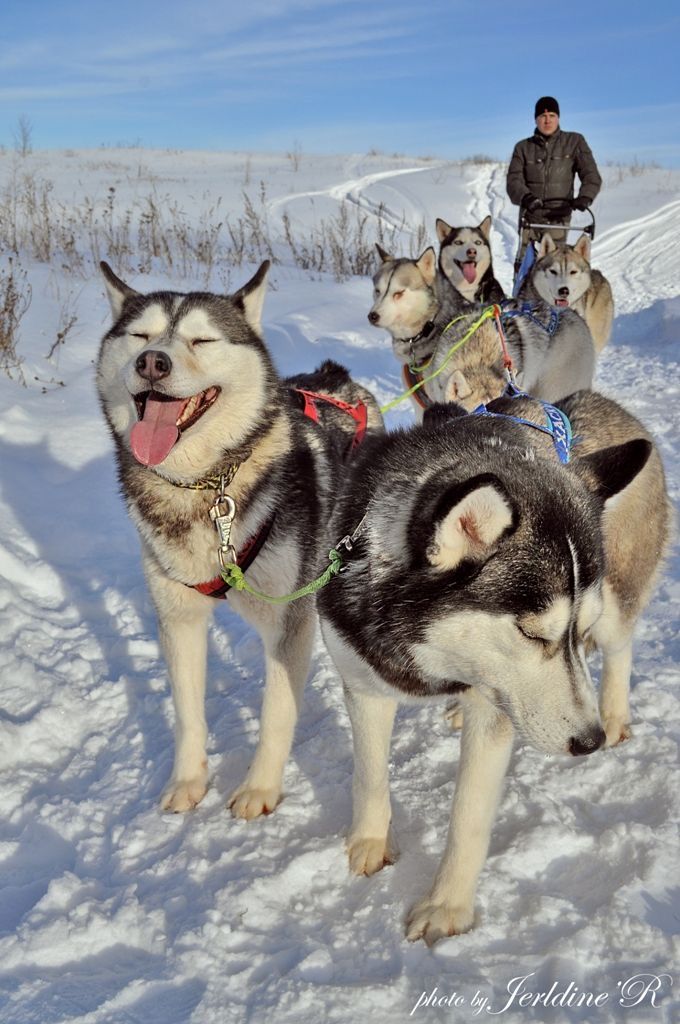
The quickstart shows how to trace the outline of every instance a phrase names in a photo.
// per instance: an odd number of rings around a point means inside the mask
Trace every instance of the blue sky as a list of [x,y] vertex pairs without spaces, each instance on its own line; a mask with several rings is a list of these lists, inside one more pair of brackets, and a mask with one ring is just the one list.
[[560,100],[562,127],[585,134],[598,160],[656,162],[680,167],[680,76],[676,68],[680,36],[680,7],[669,0],[645,4],[623,0],[571,0],[561,5],[514,0],[442,0],[375,2],[363,0],[136,0],[3,0],[0,45],[0,143],[11,149],[19,116],[29,118],[35,148],[76,148],[123,144],[183,149],[326,152],[380,151],[455,158],[481,153],[508,159],[514,141],[533,132],[533,105],[539,94],[551,94]]

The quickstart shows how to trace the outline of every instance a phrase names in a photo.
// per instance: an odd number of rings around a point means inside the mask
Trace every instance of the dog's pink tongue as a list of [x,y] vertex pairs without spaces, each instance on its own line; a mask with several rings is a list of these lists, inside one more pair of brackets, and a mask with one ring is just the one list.
[[476,276],[477,268],[475,262],[463,262],[462,267],[463,275],[468,283],[474,283]]
[[163,400],[152,393],[147,398],[143,419],[137,422],[132,428],[130,436],[130,443],[133,455],[141,463],[148,466],[155,466],[162,462],[167,456],[178,439],[179,431],[175,424],[185,400]]

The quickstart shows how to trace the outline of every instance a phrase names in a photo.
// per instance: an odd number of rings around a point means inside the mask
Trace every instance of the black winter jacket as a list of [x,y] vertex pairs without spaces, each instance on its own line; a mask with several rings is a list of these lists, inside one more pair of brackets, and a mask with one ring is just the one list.
[[579,197],[593,201],[601,188],[601,177],[589,146],[581,134],[558,129],[552,136],[544,136],[536,129],[534,135],[517,143],[514,148],[507,175],[507,193],[514,204],[519,205],[528,192],[541,199],[572,199],[574,194],[574,176],[578,175],[580,182]]

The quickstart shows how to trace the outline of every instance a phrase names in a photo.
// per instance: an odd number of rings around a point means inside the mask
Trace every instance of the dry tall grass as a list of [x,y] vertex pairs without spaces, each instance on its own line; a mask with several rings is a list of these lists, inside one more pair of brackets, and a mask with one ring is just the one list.
[[29,173],[15,172],[0,195],[0,250],[41,262],[58,264],[63,271],[84,277],[94,274],[101,259],[106,259],[121,273],[151,273],[199,281],[208,288],[216,266],[235,267],[269,258],[274,264],[290,264],[313,273],[332,273],[337,280],[368,272],[374,264],[374,244],[401,249],[404,234],[412,239],[413,256],[425,245],[426,225],[391,225],[382,206],[371,211],[343,202],[336,215],[321,219],[313,226],[296,224],[287,213],[280,218],[271,218],[265,184],[261,181],[255,195],[243,190],[241,211],[224,213],[219,200],[201,210],[197,216],[188,216],[176,199],[155,189],[130,204],[121,203],[112,185],[103,201],[86,196],[76,205],[68,207],[54,198],[52,182]]

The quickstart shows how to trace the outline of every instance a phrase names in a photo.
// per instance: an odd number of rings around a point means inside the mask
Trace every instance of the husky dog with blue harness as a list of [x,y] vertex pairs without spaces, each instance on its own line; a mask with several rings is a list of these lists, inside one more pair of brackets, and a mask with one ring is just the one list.
[[[388,773],[391,732],[399,702],[447,701],[454,694],[464,710],[460,760],[445,852],[430,892],[410,910],[405,928],[409,939],[435,940],[471,929],[475,918],[475,894],[516,733],[537,750],[557,757],[583,756],[624,741],[631,735],[628,696],[634,626],[649,596],[669,532],[670,510],[659,453],[646,429],[617,403],[589,390],[573,394],[551,407],[514,389],[467,416],[457,404],[437,405],[426,412],[423,425],[367,441],[336,502],[328,539],[348,536],[345,570],[317,600],[324,638],[343,682],[354,738],[353,818],[347,845],[352,872],[370,875],[395,860]],[[601,648],[603,659],[599,704],[585,658],[591,647]]]
[[[507,299],[500,306],[500,321],[518,384],[523,390],[545,401],[554,402],[578,390],[592,387],[596,362],[596,355],[592,337],[583,319],[575,311],[555,309],[539,296],[531,300]],[[484,307],[478,305],[471,308],[460,307],[460,316],[439,337],[425,375],[431,378],[424,383],[430,399],[435,402],[457,401],[468,411],[481,403],[497,398],[503,391],[507,378],[497,321],[489,318],[465,341],[456,347],[479,317]]]
[[[390,332],[394,355],[401,364],[404,390],[410,390],[418,420],[433,402],[457,401],[467,410],[501,395],[507,380],[501,343],[495,320],[488,317],[476,326],[489,304],[468,302],[437,266],[435,251],[430,247],[417,259],[393,257],[378,247],[382,263],[373,280],[373,304],[368,315],[369,322]],[[590,331],[580,315],[569,309],[555,309],[538,295],[531,301],[508,299],[502,303],[501,323],[518,382],[524,390],[550,402],[578,390],[591,387],[595,370],[595,351]]]
[[611,336],[614,314],[614,302],[610,284],[600,271],[590,267],[590,239],[583,233],[573,246],[565,243],[556,244],[547,232],[542,239],[535,259],[518,291],[521,298],[530,302],[545,301],[558,310],[563,311],[569,308],[580,314],[589,326],[598,355],[602,350]]

